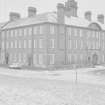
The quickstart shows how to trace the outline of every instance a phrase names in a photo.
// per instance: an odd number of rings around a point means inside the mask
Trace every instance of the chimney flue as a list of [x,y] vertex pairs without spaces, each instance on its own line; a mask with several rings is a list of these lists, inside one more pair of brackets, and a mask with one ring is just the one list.
[[32,17],[36,16],[36,12],[37,12],[36,8],[32,7],[28,7],[28,17]]
[[88,19],[86,20],[91,21],[91,15],[92,15],[91,11],[87,11],[85,14],[85,19]]
[[14,21],[20,19],[20,14],[15,12],[11,12],[9,16],[10,16],[10,21]]
[[98,15],[97,18],[98,22],[102,23],[103,25],[104,23],[104,15],[102,14]]
[[60,3],[59,3],[57,5],[57,15],[58,23],[60,24],[64,24],[64,14],[65,16],[64,4]]

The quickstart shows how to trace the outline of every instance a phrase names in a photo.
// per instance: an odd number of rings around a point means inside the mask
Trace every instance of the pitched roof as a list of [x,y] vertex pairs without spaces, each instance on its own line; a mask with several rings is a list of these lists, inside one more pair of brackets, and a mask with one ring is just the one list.
[[54,22],[52,23],[56,22],[54,23],[58,22],[55,20],[57,20],[56,17],[57,19],[56,14],[55,12],[50,12],[46,13],[37,15],[34,17],[27,18],[29,17],[21,19],[14,21],[12,21],[3,28],[4,29],[12,28],[17,27],[30,25],[35,24],[46,22]]
[[[30,25],[42,23],[47,22],[53,23],[57,23],[57,13],[55,12],[46,12],[48,13],[39,14],[34,17],[29,18],[27,17],[28,18],[23,18],[18,20],[9,22],[3,29],[15,28],[18,27]],[[68,25],[78,26],[83,27],[87,27],[92,23],[97,23],[104,31],[105,29],[105,24],[101,24],[100,22],[96,21],[89,21],[83,18],[77,17],[72,17],[74,16],[69,17],[65,16],[65,24]]]
[[99,25],[104,31],[105,29],[105,24],[103,24],[95,20],[96,21],[89,21],[83,18],[78,17],[74,17],[72,16],[69,18],[65,16],[65,24],[70,25],[82,27],[88,27],[90,24],[95,23]]
[[6,22],[4,23],[0,23],[0,30],[6,23]]

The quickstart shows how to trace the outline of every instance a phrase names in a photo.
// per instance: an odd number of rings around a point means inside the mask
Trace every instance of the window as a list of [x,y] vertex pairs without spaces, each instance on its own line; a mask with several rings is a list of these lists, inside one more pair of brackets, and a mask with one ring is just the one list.
[[39,34],[43,34],[43,26],[39,26]]
[[55,48],[55,39],[51,39],[51,48]]
[[77,50],[78,46],[78,42],[79,41],[75,40],[75,47]]
[[39,48],[43,48],[43,43],[44,39],[39,39]]
[[5,44],[3,40],[2,42],[2,49],[6,48],[5,47]]
[[32,27],[31,27],[29,28],[28,29],[28,35],[32,35]]
[[26,54],[23,54],[23,63],[26,64],[27,58]]
[[39,54],[39,65],[43,65],[43,54]]
[[11,48],[13,48],[13,42],[11,42]]
[[80,44],[80,49],[83,49],[83,41],[81,39]]
[[68,49],[72,49],[72,40],[69,40],[68,43]]
[[19,36],[18,35],[18,29],[17,29],[13,31],[15,32],[14,33],[15,37]]
[[7,31],[6,33],[7,39],[9,36],[9,31]]
[[14,31],[12,29],[10,32],[11,37],[15,36],[14,35]]
[[75,33],[74,28],[71,28],[71,36],[74,36]]
[[80,30],[80,37],[82,37],[83,31],[84,30]]
[[21,36],[22,36],[22,29],[18,29],[18,35]]
[[55,26],[54,25],[50,25],[50,34],[54,34],[55,32]]
[[31,48],[31,40],[29,40],[28,43],[29,48]]
[[49,48],[55,48],[55,39],[50,39],[49,42]]
[[71,36],[71,28],[69,27],[68,26],[67,31],[68,36]]
[[37,43],[35,39],[34,40],[34,48],[37,48]]
[[55,63],[55,54],[49,54],[49,57],[50,61],[49,59],[49,64],[52,65]]
[[5,37],[5,32],[3,30],[2,35],[2,39],[6,38]]
[[98,40],[98,32],[96,32],[96,37]]
[[26,48],[27,47],[26,42],[26,40],[24,40],[24,48]]
[[27,28],[24,28],[24,36],[28,35],[27,34]]
[[77,29],[75,34],[77,35],[75,36],[80,36],[80,29]]
[[6,47],[8,50],[9,46],[9,42],[6,42]]
[[68,64],[71,64],[71,58],[72,58],[71,54],[68,54]]
[[21,48],[21,41],[19,39],[18,43],[19,41],[19,48]]
[[37,34],[38,31],[38,27],[36,25],[33,29],[33,33],[34,35]]
[[14,62],[18,61],[17,60],[17,54],[14,54]]
[[35,54],[34,53],[33,60],[34,65],[37,65],[37,55]]
[[17,40],[15,40],[15,48],[17,48]]
[[20,57],[22,57],[20,52],[19,54],[18,52],[18,58],[20,63],[22,58]]

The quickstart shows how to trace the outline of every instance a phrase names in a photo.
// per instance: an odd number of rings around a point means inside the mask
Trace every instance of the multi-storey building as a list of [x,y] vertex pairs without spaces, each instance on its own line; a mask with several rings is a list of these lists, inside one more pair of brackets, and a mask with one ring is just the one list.
[[101,14],[97,16],[97,20],[95,21],[92,20],[91,15],[92,15],[90,11],[86,12],[84,18],[81,18],[77,16],[77,8],[78,10],[77,4],[78,3],[73,0],[68,0],[68,1],[64,3],[66,4],[58,3],[56,12],[50,12],[41,14],[37,14],[36,8],[30,7],[28,9],[28,17],[26,18],[21,18],[19,14],[17,13],[10,13],[10,20],[2,26],[1,31],[1,48],[0,52],[1,56],[0,61],[3,64],[10,64],[16,62],[22,63],[22,64],[31,66],[40,67],[52,67],[66,65],[79,65],[77,66],[83,65],[100,64],[104,64],[105,62],[105,32],[104,15]]

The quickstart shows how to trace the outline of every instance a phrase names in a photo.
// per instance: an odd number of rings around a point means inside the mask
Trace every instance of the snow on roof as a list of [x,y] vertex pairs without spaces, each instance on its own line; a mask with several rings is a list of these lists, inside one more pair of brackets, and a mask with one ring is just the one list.
[[0,30],[6,23],[6,22],[4,23],[0,23]]
[[69,17],[65,16],[65,24],[70,25],[83,27],[87,27],[90,23],[88,20],[77,17],[72,17],[74,16]]
[[[55,12],[46,12],[48,13],[39,14],[34,17],[28,18],[29,17],[21,19],[14,21],[12,21],[5,25],[5,27],[3,29],[15,28],[18,27],[32,25],[46,22],[57,23],[57,13]],[[104,31],[105,29],[105,24],[101,24],[100,22],[96,21],[89,21],[84,18],[76,17],[72,17],[74,16],[69,17],[65,16],[65,24],[67,25],[71,25],[81,27],[87,27],[91,24],[93,23],[97,23]]]
[[56,19],[57,21],[56,17],[55,12],[50,12],[48,13],[40,14],[34,17],[29,18],[25,18],[14,21],[12,21],[3,28],[5,29],[17,27],[25,26],[35,24],[47,22],[54,22],[52,23],[57,22]]
[[65,23],[66,25],[70,25],[82,27],[88,27],[90,24],[95,23],[99,25],[104,31],[105,29],[105,24],[101,24],[101,23],[95,20],[96,21],[89,21],[84,18],[76,17],[72,17],[74,16],[69,17],[65,16]]

